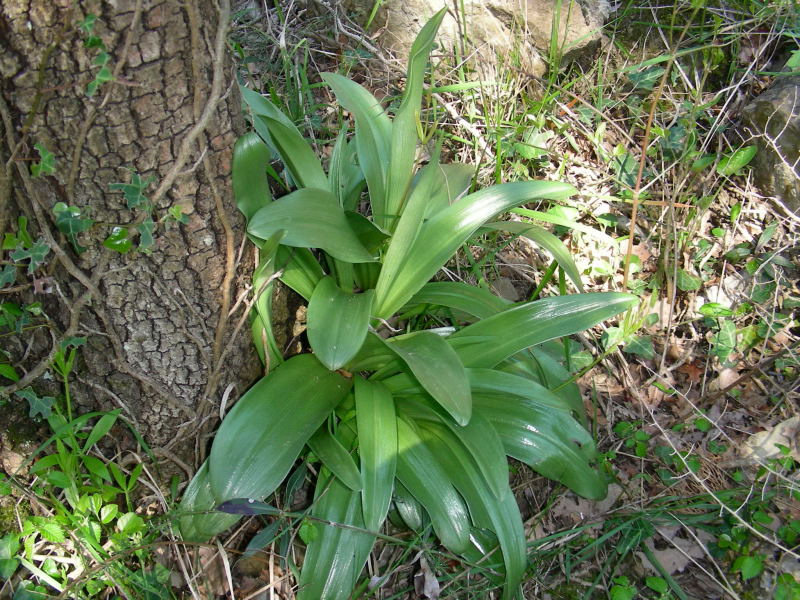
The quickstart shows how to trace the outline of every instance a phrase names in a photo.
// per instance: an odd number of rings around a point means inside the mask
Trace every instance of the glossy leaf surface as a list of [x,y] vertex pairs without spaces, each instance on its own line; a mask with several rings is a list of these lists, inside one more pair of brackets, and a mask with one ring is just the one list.
[[464,367],[459,357],[449,344],[440,336],[425,330],[389,339],[387,343],[388,347],[398,354],[407,365],[419,383],[460,425],[466,425],[469,421],[472,412],[470,387]]
[[280,230],[286,230],[283,245],[305,248],[321,248],[335,258],[350,262],[371,262],[375,260],[363,246],[350,228],[344,212],[329,190],[306,188],[294,192],[258,210],[252,217],[248,226],[248,232],[264,240]]
[[496,534],[502,552],[506,570],[504,598],[509,599],[515,596],[527,566],[527,548],[524,527],[517,503],[507,481],[498,495],[492,492],[476,466],[464,452],[457,436],[442,426],[428,423],[421,428],[428,433],[426,439],[450,475],[456,487],[466,501],[473,519],[478,527],[488,528]]
[[[482,224],[508,209],[535,198],[561,199],[570,196],[575,190],[571,185],[555,182],[536,182],[532,181],[501,184],[469,195],[434,216],[422,226],[402,264],[402,273],[384,268],[378,283],[375,313],[379,318],[388,318],[414,295],[446,262],[465,241],[470,238]],[[391,286],[381,286],[382,279],[393,282]]]
[[397,433],[397,423],[394,400],[386,387],[381,382],[371,382],[356,375],[354,387],[361,473],[363,514],[367,529],[378,531],[384,520],[391,501],[394,484],[398,446]]
[[447,473],[413,427],[402,418],[398,418],[398,441],[399,453],[397,463],[397,478],[420,503],[424,507],[431,519],[434,530],[444,546],[454,552],[459,552],[466,548],[469,542],[470,519],[467,508],[452,483]]
[[[514,307],[499,314],[470,325],[450,336],[449,340],[455,347],[465,366],[490,368],[519,351],[554,338],[566,336],[586,329],[631,307],[639,300],[631,294],[612,292],[603,292],[546,298]],[[471,338],[484,338],[491,341],[484,343],[472,343]]]
[[331,523],[312,522],[317,533],[315,539],[308,544],[298,584],[297,600],[347,600],[351,598],[359,575],[367,559],[375,540],[374,536],[364,532],[364,524],[361,512],[361,499],[359,493],[349,489],[335,478],[321,476],[318,481],[312,515]]
[[222,422],[213,443],[208,463],[211,489],[217,502],[243,497],[261,499],[271,494],[285,477],[308,439],[350,389],[350,383],[336,373],[332,373],[314,357],[306,354],[289,359],[252,387],[234,406]]
[[328,469],[344,484],[352,490],[357,491],[361,489],[361,476],[351,455],[334,436],[330,433],[326,427],[321,427],[307,442],[309,447]]
[[354,357],[364,343],[368,330],[370,313],[375,291],[369,290],[360,294],[348,293],[340,289],[332,277],[325,277],[317,285],[311,297],[307,311],[308,338],[316,357],[331,370],[338,370]]
[[184,492],[178,511],[182,515],[177,522],[183,539],[192,542],[204,542],[227,529],[240,520],[241,516],[222,513],[214,510],[218,503],[213,495],[208,474],[208,461],[206,461],[197,472]]
[[254,213],[272,200],[266,169],[270,156],[269,149],[256,133],[249,132],[238,139],[234,147],[232,169],[233,188],[238,208],[248,222]]
[[568,409],[560,410],[550,404],[519,396],[497,395],[491,396],[475,393],[474,398],[476,414],[481,414],[493,424],[503,442],[507,454],[527,464],[541,474],[562,483],[580,495],[593,499],[600,499],[606,495],[606,478],[590,465],[596,458],[595,445],[590,435],[571,415]]

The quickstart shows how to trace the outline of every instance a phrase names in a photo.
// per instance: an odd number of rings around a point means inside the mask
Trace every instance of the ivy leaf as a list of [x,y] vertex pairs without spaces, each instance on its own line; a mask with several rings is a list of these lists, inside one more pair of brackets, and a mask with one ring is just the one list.
[[676,280],[678,288],[683,291],[694,291],[699,289],[702,284],[702,279],[683,269],[679,269]]
[[[9,255],[16,263],[25,260],[30,260],[27,270],[28,274],[32,274],[40,265],[44,264],[46,256],[50,251],[49,245],[40,240],[27,249],[23,247],[19,247]],[[4,269],[3,277],[7,276]]]
[[33,418],[38,415],[40,415],[45,418],[49,417],[52,411],[52,407],[55,399],[48,396],[44,397],[40,397],[29,387],[22,390],[16,391],[15,395],[25,400],[29,403],[29,416]]
[[79,29],[85,33],[89,35],[92,31],[97,18],[95,14],[88,13],[83,20],[79,25]]
[[149,254],[151,248],[154,244],[153,232],[155,227],[155,222],[151,219],[147,219],[136,227],[140,234],[139,245],[139,249]]
[[623,351],[627,353],[641,356],[646,359],[653,359],[655,356],[655,352],[652,340],[650,336],[636,336],[629,341],[623,348]]
[[93,65],[98,66],[104,66],[108,63],[110,59],[110,55],[106,52],[102,52],[97,55],[93,61]]
[[105,83],[113,80],[113,75],[111,71],[107,66],[103,66],[100,70],[95,77],[95,81],[99,84]]
[[69,206],[62,202],[59,202],[54,206],[53,211],[56,217],[56,225],[59,230],[66,235],[76,251],[76,252],[81,253],[87,249],[79,244],[77,238],[78,234],[87,230],[94,224],[93,220],[81,217],[81,209],[73,206]]
[[113,183],[108,186],[111,191],[122,191],[127,202],[127,207],[130,209],[141,207],[148,211],[151,210],[150,204],[148,198],[144,195],[144,191],[155,181],[155,177],[149,177],[143,180],[138,173],[132,171],[130,183]]
[[86,95],[89,97],[93,97],[95,94],[99,85],[97,81],[95,80],[91,80],[87,85],[86,91]]
[[123,227],[114,227],[111,232],[111,234],[103,241],[103,246],[122,254],[129,252],[132,247],[132,243],[129,237],[128,229]]
[[628,73],[628,77],[632,83],[635,89],[639,90],[652,91],[655,85],[663,74],[665,70],[664,67],[654,66],[634,73]]
[[55,156],[50,152],[41,144],[37,143],[34,147],[38,152],[41,159],[31,165],[31,173],[33,177],[38,177],[46,175],[52,175],[55,171]]
[[189,223],[189,215],[183,212],[183,207],[179,205],[172,205],[168,210],[168,214],[162,219],[166,222],[173,221],[184,225]]
[[2,271],[0,271],[0,288],[4,287],[15,282],[16,278],[16,266],[9,264],[3,267]]

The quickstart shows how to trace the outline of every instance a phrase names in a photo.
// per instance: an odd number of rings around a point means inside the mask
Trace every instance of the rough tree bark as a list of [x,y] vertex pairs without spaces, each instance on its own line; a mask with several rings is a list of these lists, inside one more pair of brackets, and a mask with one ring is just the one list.
[[[191,439],[202,454],[202,435],[214,424],[221,398],[233,383],[232,402],[260,372],[246,326],[233,336],[245,310],[238,300],[248,281],[237,271],[244,229],[232,197],[230,181],[231,148],[242,125],[233,69],[225,51],[229,1],[209,2],[141,0],[4,0],[0,14],[0,103],[3,137],[0,178],[0,232],[13,229],[18,214],[27,216],[38,234],[51,244],[52,294],[41,294],[42,285],[25,290],[27,301],[42,300],[54,326],[53,336],[38,334],[48,345],[36,362],[28,356],[22,383],[5,389],[6,393],[32,382],[42,371],[51,344],[66,335],[87,335],[73,393],[77,400],[105,408],[120,407],[149,441],[168,455],[190,456],[181,443]],[[122,193],[110,191],[109,184],[129,181],[132,171],[155,180],[145,193],[153,201],[155,221],[171,207],[180,205],[188,216],[188,225],[157,226],[152,252],[120,255],[101,246],[113,224],[135,223],[140,216],[128,209]],[[52,208],[58,201],[81,208],[96,224],[79,238],[86,251],[78,255],[54,227]],[[100,50],[84,47],[88,34],[77,26],[89,13],[97,16],[92,35],[99,37],[111,58],[107,64],[115,80],[101,85],[93,97],[86,96],[87,85],[100,70],[93,62]],[[56,155],[56,173],[32,180],[29,169],[38,142]],[[19,358],[26,350],[20,340],[7,348]]]

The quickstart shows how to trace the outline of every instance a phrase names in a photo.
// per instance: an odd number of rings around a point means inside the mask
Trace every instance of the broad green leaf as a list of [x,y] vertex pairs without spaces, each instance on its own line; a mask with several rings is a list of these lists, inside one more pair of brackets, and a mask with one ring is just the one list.
[[425,215],[426,218],[430,218],[442,210],[459,200],[468,192],[476,173],[476,168],[471,165],[455,163],[448,164],[440,164],[439,168],[444,176],[441,188],[434,191],[428,205]]
[[209,459],[209,475],[214,496],[218,502],[241,497],[262,499],[271,494],[285,477],[308,439],[349,391],[350,383],[338,374],[330,372],[314,356],[306,354],[293,357],[255,384],[237,403],[224,419],[214,440]]
[[387,340],[387,345],[402,358],[423,388],[452,416],[459,425],[465,425],[469,422],[471,414],[471,394],[468,379],[463,364],[454,350],[441,336],[425,331],[420,331]]
[[527,350],[513,357],[504,363],[500,370],[516,374],[539,383],[560,398],[573,412],[579,419],[583,425],[587,426],[587,420],[580,390],[575,382],[571,381],[573,375],[566,370],[559,361],[563,356],[563,347],[559,341],[554,340]]
[[467,452],[476,465],[492,493],[499,499],[508,487],[508,467],[502,441],[490,423],[480,415],[473,414],[467,424],[457,425],[429,405],[424,397],[416,398],[400,398],[403,414],[412,418],[417,425],[423,422],[440,424],[446,426],[458,440],[463,452]]
[[297,187],[310,187],[328,189],[328,180],[315,153],[289,118],[270,101],[253,90],[240,86],[242,97],[257,117],[252,120],[256,130],[281,158]]
[[731,176],[736,174],[754,158],[757,152],[757,147],[754,145],[740,148],[731,154],[724,157],[720,160],[717,167],[717,171],[720,175],[727,176]]
[[399,108],[392,123],[390,159],[386,192],[386,212],[389,218],[389,230],[393,231],[397,224],[397,219],[403,211],[403,206],[414,172],[414,164],[416,156],[417,132],[417,121],[421,108],[422,86],[429,55],[433,47],[436,34],[447,9],[442,9],[431,18],[422,28],[411,47],[405,91]]
[[262,116],[261,118],[269,130],[272,145],[286,167],[293,181],[298,188],[315,188],[329,190],[329,183],[327,177],[315,152],[305,140],[294,125],[288,126],[283,122],[270,117]]
[[208,473],[208,466],[209,462],[207,459],[195,475],[184,492],[178,511],[178,526],[183,540],[189,542],[205,542],[235,524],[242,517],[237,514],[228,514],[220,512],[214,510],[218,503],[212,493]]
[[252,217],[248,226],[248,233],[265,240],[281,229],[286,231],[282,244],[289,246],[305,248],[313,247],[322,249],[335,258],[349,262],[374,262],[374,258],[361,244],[350,227],[343,211],[329,191],[324,189],[306,188],[295,191],[258,210]]
[[347,128],[343,126],[338,136],[332,152],[328,168],[331,190],[338,199],[340,205],[347,211],[357,211],[361,193],[366,183],[363,173],[357,162],[356,144],[346,142]]
[[541,227],[525,223],[508,221],[485,224],[488,229],[510,232],[527,238],[551,253],[564,272],[573,282],[580,293],[584,291],[579,271],[564,243],[555,236]]
[[486,289],[460,282],[431,282],[422,287],[409,301],[409,305],[418,304],[428,304],[444,306],[467,313],[480,319],[484,319],[499,313],[509,308],[512,304],[503,298],[496,296]]
[[535,401],[543,407],[548,406],[555,410],[569,411],[572,407],[560,397],[535,381],[516,374],[490,369],[467,369],[471,387],[474,394],[489,394],[517,396]]
[[434,530],[444,546],[456,553],[460,552],[469,545],[470,520],[467,508],[454,486],[447,473],[413,427],[402,418],[398,418],[398,445],[397,478],[420,503],[430,516]]
[[385,368],[390,365],[395,372],[402,370],[402,365],[396,354],[387,346],[385,340],[373,332],[369,332],[362,347],[357,354],[347,365],[348,371],[378,371]]
[[400,517],[408,528],[416,532],[422,532],[429,520],[427,514],[422,506],[406,488],[399,481],[395,480],[393,499],[394,505]]
[[389,392],[382,383],[369,381],[356,375],[354,388],[361,471],[363,516],[368,530],[378,531],[386,517],[392,497],[398,447],[397,434],[397,423],[394,400]]
[[360,494],[349,489],[335,478],[321,476],[317,484],[312,515],[326,523],[315,522],[316,538],[308,544],[298,584],[297,600],[350,600],[362,569],[374,544],[375,537],[364,531]]
[[388,295],[404,272],[403,267],[425,220],[425,214],[429,200],[433,194],[434,189],[440,185],[443,178],[437,162],[433,161],[422,169],[420,178],[410,196],[404,211],[398,222],[392,224],[394,233],[382,261],[382,267],[375,292],[380,298]]
[[351,455],[339,441],[328,430],[324,425],[308,441],[308,446],[329,470],[343,483],[352,490],[359,491],[362,487],[360,473]]
[[324,276],[324,272],[311,251],[307,248],[299,247],[292,248],[280,245],[277,252],[276,261],[276,268],[283,271],[280,280],[308,301],[318,283]]
[[256,133],[250,132],[239,138],[234,146],[232,168],[233,189],[237,206],[248,222],[256,211],[272,201],[266,167],[269,162],[270,156],[269,149]]
[[352,230],[361,243],[369,252],[374,253],[381,247],[389,235],[379,228],[371,221],[359,213],[347,210],[345,215]]
[[324,73],[320,76],[332,89],[342,107],[354,115],[356,123],[356,144],[359,161],[367,183],[372,204],[373,216],[378,225],[385,228],[388,220],[385,202],[387,181],[389,165],[392,124],[375,97],[361,86],[340,75],[333,73]]
[[560,410],[549,402],[503,394],[490,395],[474,393],[475,413],[480,414],[492,423],[502,440],[507,454],[527,464],[541,474],[562,483],[580,495],[592,499],[602,499],[606,493],[606,478],[589,464],[597,458],[594,442],[588,432],[572,417],[568,409]]
[[[435,450],[436,454],[451,477],[454,484],[467,503],[473,521],[479,527],[490,529],[496,534],[502,551],[505,565],[505,587],[502,598],[509,599],[515,597],[527,566],[527,548],[524,527],[517,503],[508,485],[507,478],[499,495],[492,492],[474,463],[464,451],[455,432],[446,430],[441,424],[426,423],[421,428],[426,441]],[[504,458],[502,467],[507,471],[507,466]]]
[[355,356],[363,344],[368,331],[370,314],[375,291],[371,290],[358,294],[348,293],[340,289],[332,277],[325,277],[317,284],[308,306],[307,321],[309,342],[317,358],[331,370],[338,370]]
[[[448,341],[452,343],[465,366],[490,368],[519,351],[557,337],[561,337],[585,330],[631,307],[638,301],[637,297],[627,293],[605,292],[563,296],[548,298],[520,305],[466,327],[449,337]],[[492,342],[479,344],[471,343],[463,345],[459,343],[462,338],[467,342],[476,337],[488,337]]]
[[388,318],[414,295],[446,262],[465,241],[484,223],[510,208],[536,198],[560,199],[575,193],[571,185],[555,182],[535,182],[531,181],[501,184],[469,195],[436,215],[423,225],[403,263],[395,269],[382,269],[381,278],[394,283],[391,287],[382,286],[379,279],[375,312],[379,318]]

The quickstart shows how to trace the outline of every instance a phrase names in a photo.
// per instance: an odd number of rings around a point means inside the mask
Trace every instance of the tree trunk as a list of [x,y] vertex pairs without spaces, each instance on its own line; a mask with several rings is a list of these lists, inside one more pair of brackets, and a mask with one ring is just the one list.
[[[259,364],[249,342],[249,328],[244,321],[244,303],[236,304],[247,282],[238,272],[244,225],[233,202],[230,181],[232,147],[241,126],[240,103],[225,45],[230,1],[212,2],[52,0],[4,0],[0,14],[0,70],[3,76],[0,104],[4,136],[0,193],[0,232],[16,230],[17,216],[27,216],[32,231],[51,246],[50,262],[28,278],[20,267],[13,289],[22,289],[21,302],[42,302],[52,329],[40,328],[34,336],[41,350],[37,358],[26,354],[27,337],[5,346],[26,372],[21,382],[6,388],[7,394],[39,380],[56,343],[68,336],[87,336],[73,380],[73,398],[87,408],[120,408],[150,443],[168,455],[188,456],[187,447],[195,447],[195,460],[203,453],[203,433],[214,424],[223,394],[231,403],[259,373]],[[95,223],[72,241],[57,230],[53,210],[58,202],[77,208]],[[152,181],[133,210],[126,205],[126,197],[113,183],[129,183],[134,174]],[[54,174],[32,178],[30,167],[37,158],[36,143],[56,155]],[[114,226],[126,226],[134,250],[121,254],[102,246]],[[177,206],[188,218],[185,224],[162,222]],[[155,221],[153,245],[147,248],[146,229]],[[87,249],[78,254],[74,241]]]

